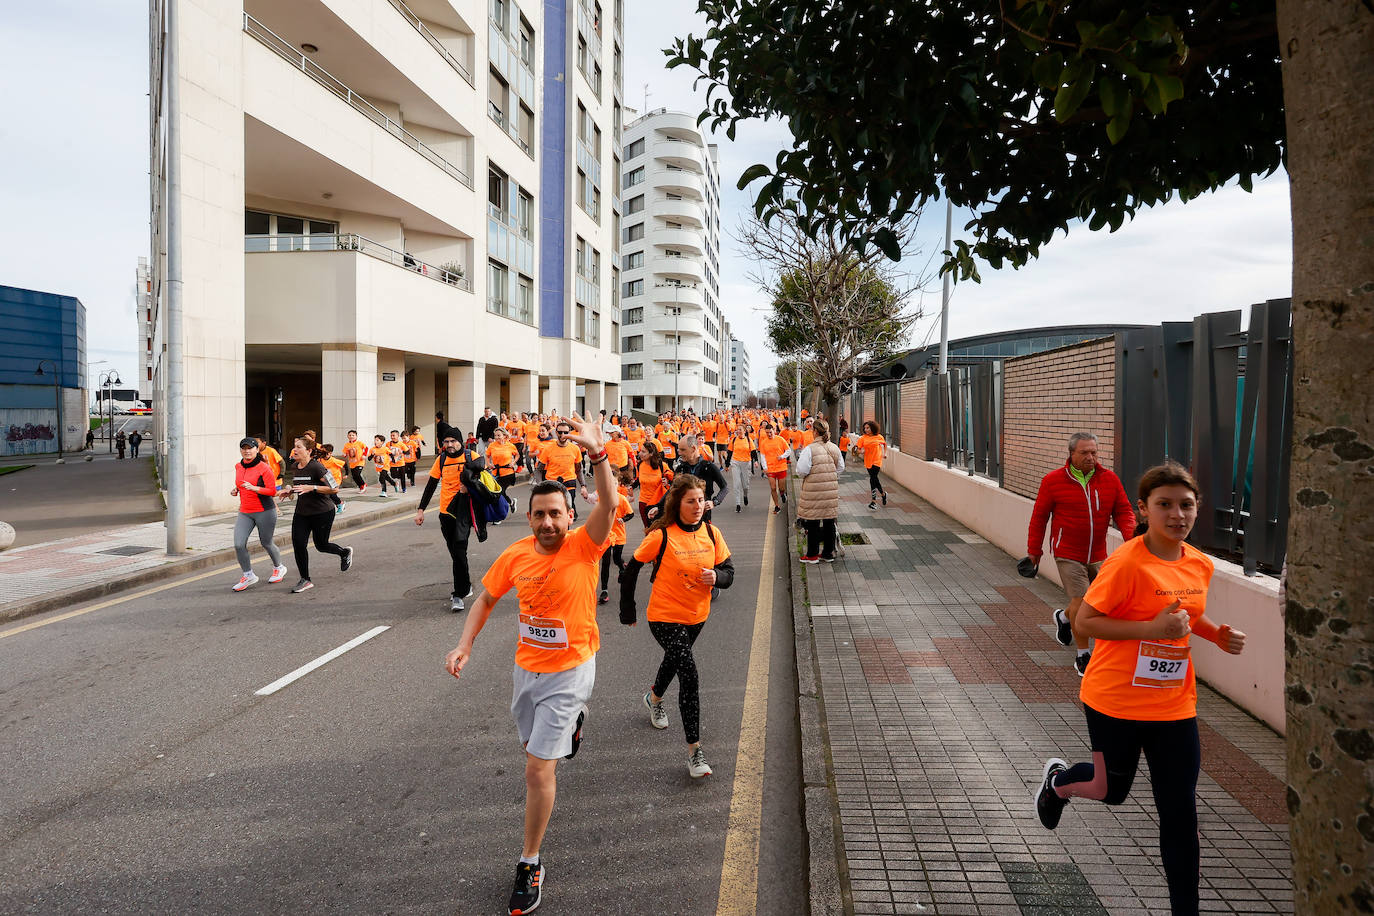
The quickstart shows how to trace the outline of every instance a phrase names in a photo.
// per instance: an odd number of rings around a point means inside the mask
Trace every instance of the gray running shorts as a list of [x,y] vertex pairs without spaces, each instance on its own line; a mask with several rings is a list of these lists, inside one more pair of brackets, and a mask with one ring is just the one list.
[[565,757],[572,749],[572,737],[578,714],[591,697],[595,678],[596,660],[594,655],[579,666],[561,672],[536,674],[514,665],[511,711],[516,723],[520,740],[529,754],[540,759],[551,760]]

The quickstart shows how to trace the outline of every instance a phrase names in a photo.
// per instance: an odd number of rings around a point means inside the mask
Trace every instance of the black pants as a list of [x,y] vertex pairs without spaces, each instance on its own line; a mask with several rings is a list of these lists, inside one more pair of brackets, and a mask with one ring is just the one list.
[[460,598],[465,597],[472,587],[468,561],[468,539],[471,527],[460,527],[454,516],[444,513],[440,517],[440,526],[452,563],[453,588],[452,595]]
[[516,474],[512,471],[496,477],[496,481],[500,487],[502,495],[506,498],[508,503],[511,503],[511,498],[507,491],[516,484]]
[[578,489],[578,483],[575,477],[567,480],[560,479],[559,482],[563,484],[569,495],[570,501],[570,505],[575,517],[576,509],[576,501]]
[[600,570],[599,591],[608,591],[609,577],[609,570],[612,563],[620,570],[624,570],[623,551],[624,545],[613,545],[601,555]]
[[882,486],[879,475],[881,468],[877,465],[867,468],[869,479],[871,492],[876,492],[885,495],[885,491]]
[[293,516],[291,532],[295,559],[301,579],[310,579],[308,547],[312,538],[317,551],[342,557],[346,552],[345,548],[329,541],[336,513],[331,509],[323,513],[304,515],[298,513]]
[[809,519],[804,521],[805,528],[807,533],[807,556],[813,557],[818,555],[824,558],[834,558],[836,551],[836,518],[815,520]]
[[407,462],[404,468],[405,475],[410,485],[414,486],[416,477],[416,470],[417,462]]
[[350,476],[356,487],[360,490],[366,485],[363,477],[361,465],[358,467],[354,467],[349,469]]
[[381,483],[383,492],[385,492],[388,480],[392,485],[393,490],[399,489],[402,493],[407,491],[404,469],[398,467],[394,467],[388,470],[379,470],[379,482]]
[[700,740],[699,728],[700,710],[698,672],[692,652],[692,648],[705,623],[688,624],[649,621],[650,632],[665,652],[653,685],[653,694],[662,700],[675,675],[679,685],[679,709],[687,742],[692,745]]
[[131,458],[139,458],[139,444],[130,444],[130,452]]
[[[1161,858],[1169,890],[1172,916],[1191,916],[1199,911],[1199,871],[1200,849],[1196,803],[1196,788],[1200,770],[1201,750],[1196,718],[1168,721],[1137,721],[1111,717],[1084,706],[1092,751],[1102,753],[1107,772],[1105,804],[1121,805],[1130,793],[1142,749],[1149,767],[1151,787],[1159,818]],[[1078,763],[1056,779],[1056,786],[1093,781],[1096,774],[1093,763]]]

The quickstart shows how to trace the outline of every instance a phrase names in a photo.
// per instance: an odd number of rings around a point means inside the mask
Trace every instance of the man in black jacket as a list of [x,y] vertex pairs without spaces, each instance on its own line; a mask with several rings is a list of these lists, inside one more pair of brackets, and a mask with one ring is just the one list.
[[442,454],[444,438],[453,437],[461,444],[463,440],[461,430],[456,426],[449,425],[445,420],[443,412],[436,412],[435,419],[435,456]]
[[489,407],[484,409],[483,417],[477,419],[475,434],[479,440],[483,451],[489,445],[494,438],[495,431],[499,424],[499,419]]
[[453,586],[450,609],[455,612],[465,610],[464,601],[472,592],[467,552],[469,538],[475,528],[479,542],[486,540],[485,508],[479,501],[477,475],[485,466],[485,459],[471,450],[463,449],[455,428],[449,427],[444,434],[441,453],[431,470],[415,516],[415,525],[423,525],[425,511],[436,490],[440,493],[440,528],[452,562]]
[[686,473],[697,477],[703,481],[707,507],[703,517],[706,522],[711,520],[713,506],[724,502],[729,491],[725,476],[715,462],[707,458],[701,453],[696,436],[691,434],[681,437],[678,446],[678,460],[674,467],[674,475]]

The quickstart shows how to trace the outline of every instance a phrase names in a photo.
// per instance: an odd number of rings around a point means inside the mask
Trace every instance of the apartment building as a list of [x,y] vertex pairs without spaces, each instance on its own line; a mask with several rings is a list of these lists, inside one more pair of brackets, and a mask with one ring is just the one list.
[[744,341],[732,336],[730,340],[729,391],[730,404],[736,407],[743,406],[750,393],[750,368],[748,351]]
[[727,380],[722,376],[725,324],[719,301],[720,205],[718,151],[696,126],[694,114],[657,109],[626,124],[623,140],[623,174],[620,184],[623,207],[621,235],[621,408],[659,412],[676,408],[708,413],[725,404]]
[[135,314],[136,336],[135,351],[138,355],[136,386],[139,399],[151,405],[153,394],[153,345],[155,336],[151,289],[152,285],[150,268],[146,257],[139,257],[137,262],[135,292]]
[[[431,440],[436,409],[467,432],[483,410],[594,410],[620,402],[616,253],[623,49],[620,0],[488,0],[486,6],[453,0],[179,0],[177,69],[182,262],[188,511],[194,515],[225,509],[236,440],[248,432],[278,443],[309,427],[336,444],[353,428],[364,436],[418,424]],[[151,0],[151,82],[153,398],[165,393],[168,89],[165,0]]]

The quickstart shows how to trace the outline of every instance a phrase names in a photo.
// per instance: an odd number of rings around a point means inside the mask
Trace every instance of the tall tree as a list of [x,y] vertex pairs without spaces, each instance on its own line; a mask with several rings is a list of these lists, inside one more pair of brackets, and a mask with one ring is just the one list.
[[694,67],[709,87],[703,119],[731,134],[741,118],[780,117],[791,127],[796,147],[743,172],[740,188],[760,179],[755,211],[766,216],[800,200],[802,225],[901,255],[891,222],[941,193],[975,214],[944,266],[976,280],[979,264],[1022,266],[1060,230],[1117,228],[1142,206],[1199,195],[1234,180],[1243,186],[1287,163],[1291,180],[1295,370],[1293,478],[1286,608],[1289,802],[1298,910],[1315,913],[1374,912],[1374,707],[1374,563],[1374,514],[1368,507],[1374,440],[1368,384],[1374,347],[1374,92],[1374,0],[1185,3],[1180,0],[1027,0],[960,4],[923,0],[892,4],[837,0],[700,0],[698,8],[712,23],[705,39],[690,35],[667,52],[672,66]]
[[[921,316],[910,304],[910,289],[902,285],[884,254],[872,247],[860,253],[831,231],[810,236],[790,209],[768,221],[757,218],[745,220],[739,230],[740,239],[754,255],[756,266],[750,277],[773,301],[767,324],[770,347],[781,357],[799,360],[814,387],[811,412],[825,414],[833,427],[837,424],[841,388],[873,367],[889,360],[905,342],[910,325]],[[898,227],[904,239],[915,224],[915,216],[903,220]]]

